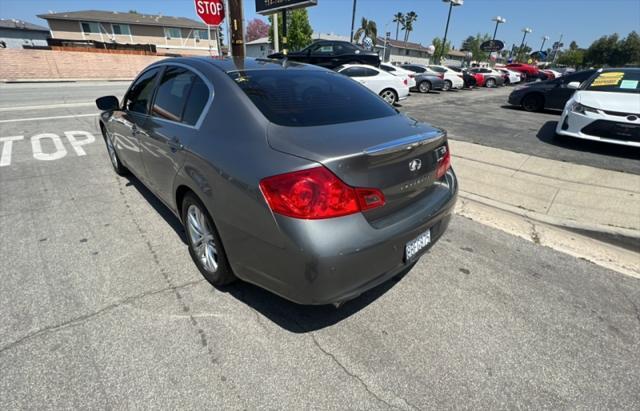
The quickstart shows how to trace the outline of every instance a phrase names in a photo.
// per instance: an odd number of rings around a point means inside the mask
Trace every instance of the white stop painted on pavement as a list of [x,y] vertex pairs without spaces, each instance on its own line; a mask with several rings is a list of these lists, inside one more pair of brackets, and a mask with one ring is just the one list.
[[[66,148],[64,146],[62,141],[58,135],[51,133],[43,133],[32,137],[31,140],[33,153],[33,157],[38,160],[49,161],[60,159],[66,156],[67,152]],[[48,139],[54,144],[55,151],[51,153],[47,153],[43,152],[42,147],[41,140]]]

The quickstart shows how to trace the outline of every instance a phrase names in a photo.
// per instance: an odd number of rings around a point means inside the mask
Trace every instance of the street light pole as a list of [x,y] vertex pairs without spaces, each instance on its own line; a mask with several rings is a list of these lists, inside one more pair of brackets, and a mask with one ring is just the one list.
[[357,0],[353,0],[353,4],[352,17],[351,27],[350,42],[353,42],[355,19],[356,10]]
[[495,40],[499,24],[504,23],[506,22],[506,18],[504,18],[500,16],[496,16],[491,20],[496,22],[496,24],[492,40],[493,41]]
[[444,3],[449,3],[449,7],[448,16],[446,24],[444,36],[441,49],[439,56],[436,50],[436,54],[438,57],[437,61],[440,62],[443,56],[446,45],[448,31],[450,20],[452,9],[455,6],[462,6],[464,1],[465,0],[442,0]]
[[544,47],[545,42],[550,39],[550,37],[546,35],[541,38],[543,39],[542,44],[540,48],[540,52],[542,52]]
[[523,38],[521,44],[519,48],[519,53],[517,54],[521,54],[522,53],[525,40],[527,34],[532,32],[533,30],[530,28],[526,27],[521,30],[524,33]]

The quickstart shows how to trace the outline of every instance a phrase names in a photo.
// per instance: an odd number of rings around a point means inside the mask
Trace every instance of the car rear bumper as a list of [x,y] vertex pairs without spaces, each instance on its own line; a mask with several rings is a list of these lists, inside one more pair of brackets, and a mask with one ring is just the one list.
[[260,260],[260,266],[234,268],[241,278],[259,285],[291,301],[302,304],[326,304],[340,302],[352,299],[407,269],[417,260],[405,261],[404,256],[406,244],[428,230],[431,230],[431,244],[420,252],[420,256],[437,241],[447,228],[457,196],[457,180],[452,169],[441,182],[436,184],[430,193],[417,200],[405,209],[379,221],[370,222],[362,213],[326,220],[301,220],[278,215],[273,216],[284,241],[278,241],[280,247],[274,247],[272,239],[264,239],[264,250],[246,250],[270,257]]

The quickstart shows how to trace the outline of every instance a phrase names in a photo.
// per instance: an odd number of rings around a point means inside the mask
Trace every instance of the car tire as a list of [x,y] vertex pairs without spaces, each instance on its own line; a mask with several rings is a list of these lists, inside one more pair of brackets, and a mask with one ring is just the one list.
[[424,94],[429,93],[432,88],[432,86],[430,82],[426,80],[423,81],[418,84],[418,88],[419,92]]
[[542,96],[536,93],[526,94],[522,100],[521,105],[524,110],[530,112],[534,112],[541,111],[544,106],[544,101]]
[[394,89],[385,89],[381,91],[379,95],[388,103],[393,106],[398,100],[398,96]]
[[490,78],[485,81],[485,86],[488,88],[492,88],[496,87],[496,80],[492,78]]
[[505,78],[504,85],[507,86],[511,84],[510,80],[507,76],[507,78]]
[[450,91],[452,88],[452,82],[449,80],[445,80],[444,82],[443,91]]
[[209,213],[203,204],[193,193],[189,192],[183,197],[181,212],[181,217],[191,257],[205,279],[214,286],[221,286],[233,282],[236,278],[231,269],[221,239]]
[[128,175],[129,171],[122,163],[117,153],[113,139],[111,135],[101,123],[100,127],[110,160],[113,168],[116,173],[121,176]]

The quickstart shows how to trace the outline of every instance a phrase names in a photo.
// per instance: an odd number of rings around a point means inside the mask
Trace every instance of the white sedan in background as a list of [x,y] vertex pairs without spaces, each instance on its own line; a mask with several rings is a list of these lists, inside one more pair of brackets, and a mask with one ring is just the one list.
[[453,89],[462,89],[464,86],[464,81],[461,74],[447,67],[440,65],[428,65],[429,69],[439,74],[444,74],[444,86],[443,91],[447,91]]
[[336,68],[335,71],[352,78],[353,80],[357,81],[377,94],[390,104],[392,105],[399,101],[406,99],[409,94],[409,89],[408,80],[388,73],[387,72],[371,66],[356,64],[346,64]]
[[640,68],[623,68],[621,69],[601,69],[592,77],[581,85],[577,82],[571,82],[566,86],[577,90],[568,101],[556,129],[558,135],[630,146],[640,147]]
[[504,74],[508,75],[505,78],[505,84],[515,84],[521,82],[522,78],[521,73],[504,68],[496,68],[495,70],[503,74]]
[[408,85],[410,89],[416,86],[416,82],[415,77],[416,73],[394,65],[386,63],[381,63],[379,68],[393,75],[403,78],[407,78],[408,82]]

